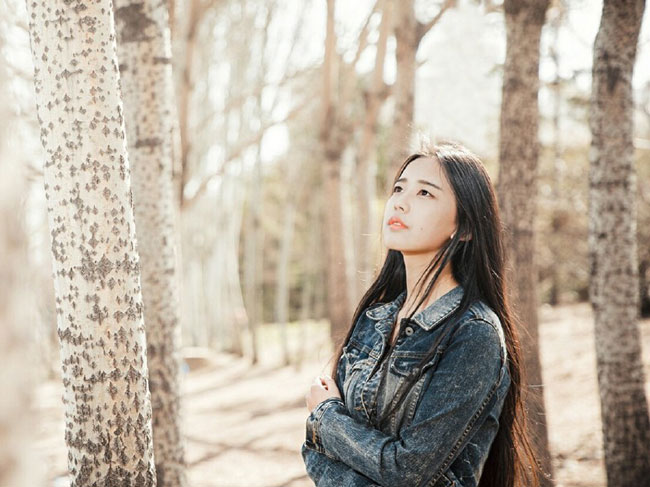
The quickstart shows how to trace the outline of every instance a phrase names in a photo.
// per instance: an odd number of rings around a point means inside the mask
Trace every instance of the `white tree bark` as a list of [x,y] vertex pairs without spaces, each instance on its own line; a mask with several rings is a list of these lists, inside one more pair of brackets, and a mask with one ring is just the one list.
[[120,94],[112,1],[41,0],[27,2],[31,46],[35,71],[34,80],[42,143],[45,153],[44,178],[52,245],[58,333],[60,339],[65,412],[65,440],[69,451],[68,466],[73,487],[104,485],[155,486],[155,475],[143,308],[140,286],[140,267],[137,253],[128,157]]
[[180,326],[178,282],[176,267],[176,244],[172,179],[172,127],[173,93],[171,63],[171,48],[166,3],[150,0],[114,0],[118,55],[128,143],[142,280],[142,289],[147,336],[147,354],[152,405],[155,460],[158,487],[186,485],[183,447],[180,429],[179,367]]

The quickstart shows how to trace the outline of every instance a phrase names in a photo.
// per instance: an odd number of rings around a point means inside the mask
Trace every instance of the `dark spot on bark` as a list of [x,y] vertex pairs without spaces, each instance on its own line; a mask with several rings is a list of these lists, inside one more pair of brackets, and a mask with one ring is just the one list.
[[147,147],[152,148],[156,147],[162,144],[162,139],[158,137],[150,137],[152,138],[138,139],[135,144],[135,148]]
[[612,94],[614,90],[621,77],[621,72],[620,68],[616,67],[609,65],[611,66],[607,66],[606,71],[607,85],[608,93]]
[[116,28],[120,28],[120,41],[124,43],[129,42],[141,42],[152,38],[145,35],[148,26],[155,23],[144,11],[144,3],[135,3],[124,7],[121,7],[115,10]]

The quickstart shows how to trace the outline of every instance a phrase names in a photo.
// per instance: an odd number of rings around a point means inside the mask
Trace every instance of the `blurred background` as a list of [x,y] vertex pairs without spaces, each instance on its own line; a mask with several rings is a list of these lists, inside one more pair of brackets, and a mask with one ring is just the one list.
[[[384,201],[402,155],[427,140],[455,139],[480,155],[495,182],[498,178],[499,124],[506,43],[503,7],[499,1],[336,2],[332,59],[336,90],[330,101],[337,114],[330,134],[322,124],[324,105],[322,86],[328,12],[325,0],[169,0],[175,105],[173,178],[182,350],[182,419],[190,486],[310,486],[299,452],[307,413],[303,400],[314,375],[330,371],[332,347],[326,275],[336,271],[344,298],[338,315],[345,327],[383,257],[379,227]],[[588,235],[589,107],[594,40],[599,26],[602,2],[582,0],[552,0],[541,35],[539,74],[539,156],[535,255],[540,313],[540,348],[551,452],[557,486],[605,486],[605,478],[589,290]],[[20,256],[2,256],[23,261],[17,278],[25,292],[13,296],[25,310],[26,355],[33,367],[35,428],[29,441],[48,486],[67,486],[60,357],[53,282],[52,249],[43,181],[44,154],[39,138],[27,13],[21,0],[2,0],[0,11],[0,167],[5,199],[23,224]],[[641,325],[646,378],[649,374],[650,296],[650,25],[646,8],[634,73],[634,157],[637,173],[637,230]],[[421,35],[416,44],[412,114],[400,108],[396,28],[412,4]],[[335,230],[326,218],[333,194],[324,179],[323,138],[340,163],[341,218]],[[330,232],[340,232],[344,248],[339,260],[328,257],[325,241]],[[13,232],[5,223],[0,232]]]

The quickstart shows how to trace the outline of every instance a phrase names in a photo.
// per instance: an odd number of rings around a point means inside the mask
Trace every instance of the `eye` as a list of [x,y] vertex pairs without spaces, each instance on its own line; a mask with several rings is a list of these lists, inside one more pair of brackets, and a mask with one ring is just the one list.
[[420,193],[424,193],[424,194],[429,196],[433,198],[434,197],[433,194],[428,191],[424,189],[422,189],[421,188]]
[[393,193],[401,191],[402,187],[399,185],[395,185],[393,189]]

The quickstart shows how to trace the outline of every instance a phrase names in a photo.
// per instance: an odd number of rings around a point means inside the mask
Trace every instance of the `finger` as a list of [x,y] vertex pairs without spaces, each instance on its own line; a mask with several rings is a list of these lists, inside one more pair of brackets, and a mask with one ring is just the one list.
[[336,382],[330,377],[328,376],[323,379],[324,382],[323,382],[326,387],[332,386],[336,386]]

